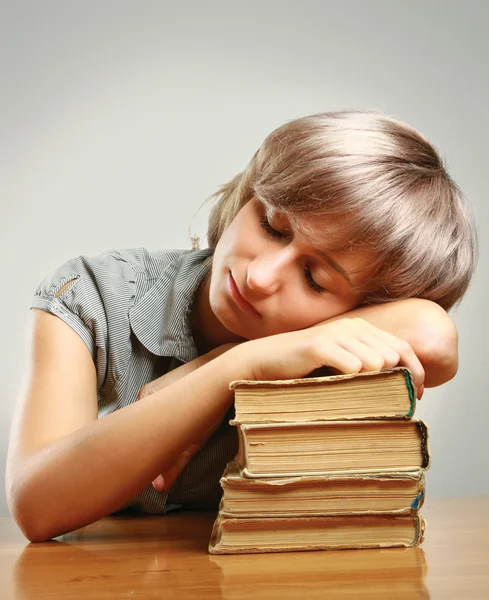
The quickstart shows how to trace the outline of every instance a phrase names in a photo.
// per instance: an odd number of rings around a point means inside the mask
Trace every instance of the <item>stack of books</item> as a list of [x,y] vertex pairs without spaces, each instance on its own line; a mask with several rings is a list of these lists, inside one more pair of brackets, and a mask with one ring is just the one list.
[[425,489],[424,472],[429,467],[428,430],[424,421],[413,418],[416,398],[409,369],[402,367],[372,372],[276,381],[234,381],[229,384],[235,395],[235,417],[230,423],[238,428],[239,449],[235,460],[229,463],[221,479],[223,494],[209,544],[209,553],[219,554],[353,548],[379,548],[417,545],[423,540],[424,522],[418,511],[423,502]]

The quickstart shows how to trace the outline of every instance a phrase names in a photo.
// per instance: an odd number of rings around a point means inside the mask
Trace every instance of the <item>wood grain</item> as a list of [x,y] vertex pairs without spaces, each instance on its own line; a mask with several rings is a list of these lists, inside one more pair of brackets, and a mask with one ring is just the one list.
[[489,599],[489,498],[427,499],[422,512],[428,522],[424,544],[419,548],[375,550],[353,550],[251,555],[210,556],[206,550],[215,512],[172,513],[166,516],[126,516],[110,517],[46,543],[29,544],[10,518],[0,519],[0,596],[2,600],[95,598],[101,600],[110,598],[219,599],[304,599],[308,598],[349,599],[480,599]]

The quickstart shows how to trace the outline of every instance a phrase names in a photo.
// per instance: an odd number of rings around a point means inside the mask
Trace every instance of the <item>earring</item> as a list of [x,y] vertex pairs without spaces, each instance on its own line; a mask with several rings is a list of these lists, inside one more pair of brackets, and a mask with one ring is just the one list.
[[200,239],[196,234],[192,234],[191,239],[192,246],[192,250],[199,250],[200,248]]

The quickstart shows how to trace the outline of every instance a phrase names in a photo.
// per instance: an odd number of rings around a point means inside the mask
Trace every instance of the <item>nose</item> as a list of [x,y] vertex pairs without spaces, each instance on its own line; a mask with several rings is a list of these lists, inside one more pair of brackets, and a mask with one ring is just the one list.
[[247,274],[247,284],[250,290],[269,295],[275,293],[282,285],[287,275],[287,270],[293,258],[293,253],[290,247],[286,247],[270,252],[262,253],[249,263]]

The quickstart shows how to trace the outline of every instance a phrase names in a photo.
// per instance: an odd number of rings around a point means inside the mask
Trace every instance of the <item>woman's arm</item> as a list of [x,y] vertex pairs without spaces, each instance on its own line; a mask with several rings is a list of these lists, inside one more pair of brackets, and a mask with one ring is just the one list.
[[455,325],[443,308],[433,302],[418,298],[413,298],[384,304],[363,306],[328,320],[325,323],[344,318],[362,318],[379,328],[409,342],[425,370],[425,387],[433,387],[438,386],[450,380],[456,375],[458,368],[458,335]]
[[[9,507],[20,528],[30,541],[43,541],[91,523],[117,510],[162,472],[171,467],[186,449],[200,440],[226,412],[233,401],[228,382],[235,379],[285,379],[302,377],[323,365],[329,365],[345,373],[373,370],[380,364],[394,367],[398,350],[409,355],[400,345],[403,329],[392,329],[399,333],[380,355],[374,348],[345,351],[342,340],[349,339],[351,348],[360,348],[358,341],[366,336],[378,337],[383,326],[388,331],[407,314],[407,309],[397,313],[390,307],[382,307],[382,318],[368,306],[358,310],[363,319],[345,319],[337,323],[327,323],[315,330],[310,329],[281,334],[240,344],[141,401],[124,407],[100,419],[96,416],[96,376],[92,359],[87,349],[70,327],[56,317],[42,311],[36,311],[32,355],[26,392],[21,401],[10,436],[6,475],[6,488]],[[416,373],[417,359],[413,354],[410,363]],[[417,373],[417,388],[422,382],[422,373]],[[406,335],[407,341],[413,343],[415,336]],[[420,355],[422,346],[413,345]],[[409,333],[417,328],[409,326]]]
[[[334,321],[339,319],[360,317],[380,328],[409,342],[425,370],[425,387],[438,386],[454,377],[457,371],[458,362],[457,355],[457,332],[453,323],[444,310],[432,302],[420,299],[409,299],[388,304],[367,306],[343,314],[329,320]],[[164,388],[228,350],[237,344],[226,344],[215,349],[208,353],[145,385],[140,391],[138,398],[142,399]],[[200,449],[221,420],[219,419],[215,425],[181,455],[173,465],[154,480],[153,485],[159,491],[170,488],[174,481],[185,466]]]
[[93,522],[117,510],[139,492],[164,469],[169,468],[186,449],[223,417],[233,400],[228,383],[241,375],[239,361],[221,361],[219,356],[156,394],[97,419],[97,383],[94,363],[83,341],[69,326],[57,317],[43,311],[35,310],[31,353],[26,392],[21,397],[11,429],[6,474],[6,489],[9,508],[19,527],[30,541],[44,541]]

